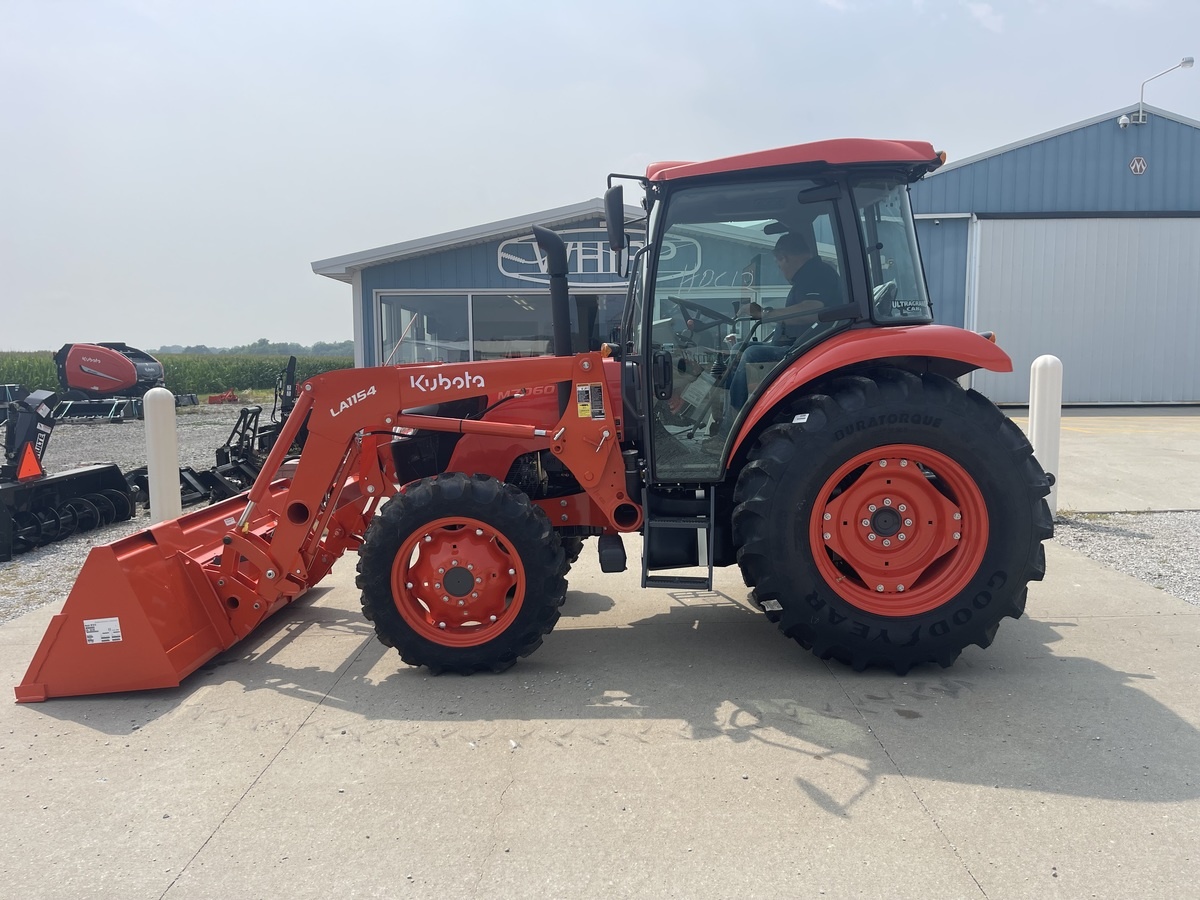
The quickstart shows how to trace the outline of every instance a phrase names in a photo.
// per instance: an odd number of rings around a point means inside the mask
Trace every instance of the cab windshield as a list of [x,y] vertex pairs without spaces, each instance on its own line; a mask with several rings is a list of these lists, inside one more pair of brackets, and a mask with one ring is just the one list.
[[932,313],[919,260],[916,236],[912,223],[907,185],[880,181],[863,181],[853,185],[853,193],[863,245],[866,250],[867,273],[872,295],[872,318],[878,325],[917,324],[932,321]]
[[651,333],[651,395],[655,477],[659,479],[701,480],[720,477],[723,449],[752,396],[775,369],[839,325],[839,320],[820,321],[817,314],[828,309],[846,309],[849,299],[842,229],[837,212],[838,184],[795,178],[682,189],[668,198],[661,235],[651,265],[653,293],[647,318]]

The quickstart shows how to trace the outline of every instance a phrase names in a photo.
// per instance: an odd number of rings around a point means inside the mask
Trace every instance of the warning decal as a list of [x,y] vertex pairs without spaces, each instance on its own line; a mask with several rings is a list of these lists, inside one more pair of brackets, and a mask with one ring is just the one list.
[[577,414],[579,418],[605,419],[602,383],[583,384],[576,385],[577,395]]
[[84,620],[84,627],[87,644],[93,644],[120,642],[122,639],[119,618],[115,617]]

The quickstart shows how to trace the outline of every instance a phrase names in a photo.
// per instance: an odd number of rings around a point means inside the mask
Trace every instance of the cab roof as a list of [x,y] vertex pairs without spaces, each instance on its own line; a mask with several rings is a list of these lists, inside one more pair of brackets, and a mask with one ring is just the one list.
[[705,162],[667,161],[649,164],[646,173],[647,180],[655,182],[757,169],[808,164],[821,164],[831,167],[868,164],[898,164],[906,166],[929,166],[925,171],[931,171],[941,165],[942,159],[929,142],[850,138],[814,142],[726,157]]

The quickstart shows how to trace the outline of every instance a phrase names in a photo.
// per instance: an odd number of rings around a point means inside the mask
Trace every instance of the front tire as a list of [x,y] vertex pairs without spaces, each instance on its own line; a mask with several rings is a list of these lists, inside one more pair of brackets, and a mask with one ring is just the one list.
[[563,549],[545,513],[513,486],[488,476],[451,473],[415,481],[386,503],[372,521],[359,552],[358,579],[364,616],[373,623],[380,642],[396,649],[406,664],[468,674],[481,670],[502,671],[534,651],[557,622],[566,591]]
[[948,667],[967,645],[989,646],[1003,617],[1019,618],[1025,607],[1027,583],[1044,575],[1044,540],[1052,535],[1052,520],[1044,498],[1050,486],[1023,433],[986,398],[939,376],[884,368],[867,374],[836,379],[827,392],[800,400],[785,422],[762,433],[736,486],[733,525],[739,565],[754,597],[788,635],[823,659],[836,659],[855,667],[886,666],[903,675],[914,664],[932,661]]

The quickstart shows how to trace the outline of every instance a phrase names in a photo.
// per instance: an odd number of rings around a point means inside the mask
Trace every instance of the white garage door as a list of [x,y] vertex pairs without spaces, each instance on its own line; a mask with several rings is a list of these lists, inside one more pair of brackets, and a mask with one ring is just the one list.
[[1028,402],[1030,364],[1041,354],[1058,356],[1064,363],[1063,399],[1069,403],[1153,403],[1200,402],[1200,218],[1112,218],[979,220],[975,224],[976,274],[971,328],[996,331],[999,343],[1014,360],[1013,374],[976,373],[972,385],[1000,403]]

